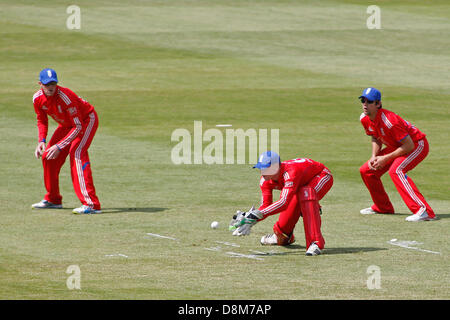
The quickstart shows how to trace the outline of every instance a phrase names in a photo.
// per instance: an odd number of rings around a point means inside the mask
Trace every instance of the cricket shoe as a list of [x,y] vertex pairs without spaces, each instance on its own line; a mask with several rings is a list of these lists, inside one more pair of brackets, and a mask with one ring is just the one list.
[[262,245],[280,245],[284,246],[289,245],[295,242],[295,238],[293,234],[289,237],[288,237],[284,235],[280,236],[280,239],[275,233],[273,234],[269,234],[262,237],[260,241]]
[[55,204],[50,202],[46,200],[42,200],[39,202],[31,205],[32,209],[62,209],[62,204]]
[[321,254],[321,250],[315,242],[313,242],[309,247],[307,251],[306,252],[306,256],[314,256],[319,255]]
[[73,211],[71,211],[75,214],[97,214],[101,213],[101,210],[97,210],[85,205],[82,205],[81,207],[73,209]]
[[423,211],[422,213],[417,213],[409,216],[404,220],[411,222],[427,221],[431,221],[436,219],[436,217],[432,218],[428,215],[427,211]]
[[388,212],[382,213],[384,212],[379,212],[374,210],[370,207],[368,208],[367,208],[360,210],[360,213],[364,215],[379,214],[388,214]]
[[277,245],[277,236],[274,234],[270,234],[263,236],[261,239],[261,244],[264,245]]

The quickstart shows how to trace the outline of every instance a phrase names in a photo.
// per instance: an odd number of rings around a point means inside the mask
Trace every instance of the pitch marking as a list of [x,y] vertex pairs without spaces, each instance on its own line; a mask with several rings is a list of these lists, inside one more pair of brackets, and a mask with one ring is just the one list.
[[215,241],[216,243],[223,244],[229,246],[235,247],[239,247],[241,246],[233,243],[220,241]]
[[157,234],[150,233],[146,233],[146,235],[147,235],[158,238],[173,240],[177,240],[177,239],[172,237],[164,236]]
[[128,256],[123,254],[119,254],[121,253],[117,254],[113,254],[105,255],[105,257],[114,257],[118,256],[126,258],[128,258]]
[[248,255],[249,254],[244,254],[233,252],[226,252],[226,254],[230,255],[232,257],[245,258],[259,260],[264,260],[264,259],[252,254]]
[[221,251],[221,247],[219,246],[215,247],[207,248],[203,248],[206,250],[213,251]]
[[391,239],[393,240],[388,241],[389,244],[397,246],[404,248],[416,250],[429,253],[436,254],[442,254],[439,252],[434,251],[418,248],[414,246],[419,245],[424,244],[416,241],[400,241],[396,239]]

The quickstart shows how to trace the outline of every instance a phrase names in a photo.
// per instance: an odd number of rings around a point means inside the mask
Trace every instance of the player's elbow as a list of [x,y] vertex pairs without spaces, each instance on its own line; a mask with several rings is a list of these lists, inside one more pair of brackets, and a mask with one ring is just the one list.
[[404,140],[402,145],[402,149],[403,149],[405,153],[409,153],[413,151],[415,147],[414,143],[410,136],[407,136]]

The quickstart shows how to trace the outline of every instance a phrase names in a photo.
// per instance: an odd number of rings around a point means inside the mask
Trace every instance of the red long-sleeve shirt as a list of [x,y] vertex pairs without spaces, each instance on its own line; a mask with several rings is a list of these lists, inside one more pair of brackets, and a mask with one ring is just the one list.
[[59,125],[59,126],[71,128],[67,135],[59,141],[57,142],[57,146],[62,149],[68,146],[82,130],[82,124],[88,117],[89,113],[93,111],[94,107],[86,101],[76,95],[74,92],[67,88],[57,86],[55,94],[52,96],[46,96],[41,89],[36,92],[33,97],[33,104],[37,117],[37,121],[39,141],[42,141],[46,139],[48,131],[48,116],[51,116]]
[[[296,159],[285,161],[280,164],[280,174],[277,181],[271,180],[265,180],[261,176],[260,184],[262,195],[262,203],[259,209],[264,216],[272,215],[285,210],[286,209],[294,194],[298,192],[300,187],[307,185],[312,178],[322,172],[325,167],[323,164],[307,158],[299,158]],[[281,190],[280,199],[273,203],[273,189]]]
[[424,138],[426,135],[413,125],[393,112],[392,112],[383,108],[378,110],[376,117],[373,122],[368,116],[363,113],[361,114],[360,119],[367,135],[372,136],[379,140],[387,146],[397,148],[402,145],[402,140],[408,136],[410,136],[414,143]]

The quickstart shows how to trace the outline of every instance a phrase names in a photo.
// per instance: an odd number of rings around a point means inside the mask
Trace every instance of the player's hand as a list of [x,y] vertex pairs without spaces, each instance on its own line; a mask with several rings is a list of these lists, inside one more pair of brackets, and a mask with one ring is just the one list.
[[378,170],[384,167],[387,163],[388,159],[384,156],[378,156],[373,159],[372,167],[376,170]]
[[368,161],[368,165],[369,169],[373,170],[377,170],[376,169],[374,166],[374,162],[376,157],[371,157]]
[[263,216],[261,212],[253,207],[249,210],[249,211],[245,213],[240,221],[237,221],[234,226],[237,228],[233,231],[233,236],[242,236],[249,235],[251,231],[251,227],[256,224],[259,220],[263,218]]
[[44,152],[45,148],[46,147],[45,142],[39,142],[35,150],[35,156],[38,160],[41,157]]
[[52,146],[47,150],[46,160],[51,160],[57,158],[60,152],[60,150],[56,144]]

